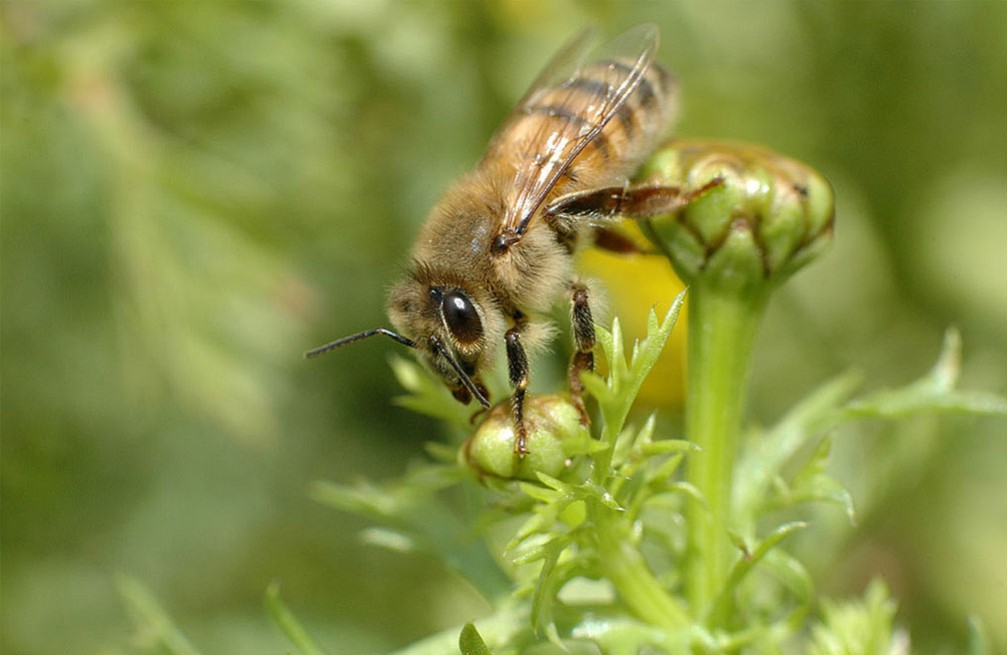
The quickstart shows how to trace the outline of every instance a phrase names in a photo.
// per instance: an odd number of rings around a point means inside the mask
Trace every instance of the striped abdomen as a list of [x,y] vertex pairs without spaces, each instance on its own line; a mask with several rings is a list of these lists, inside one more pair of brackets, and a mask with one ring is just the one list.
[[[595,62],[579,69],[565,82],[531,91],[494,142],[485,160],[503,159],[516,168],[516,201],[531,188],[544,187],[559,168],[561,173],[547,190],[547,199],[578,189],[608,184],[630,175],[645,156],[656,147],[669,128],[675,104],[675,81],[672,75],[654,63],[642,69],[631,60],[607,60]],[[581,148],[566,168],[562,168],[576,148]]]

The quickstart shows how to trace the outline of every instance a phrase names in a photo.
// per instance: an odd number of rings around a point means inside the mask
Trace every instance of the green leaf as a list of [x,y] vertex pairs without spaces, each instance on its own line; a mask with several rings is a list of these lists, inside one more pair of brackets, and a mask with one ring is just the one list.
[[960,373],[962,341],[959,332],[950,328],[945,334],[942,350],[936,364],[926,376],[915,382],[899,389],[879,391],[865,398],[849,404],[844,411],[849,416],[893,419],[924,413],[958,413],[1007,416],[1007,399],[991,393],[954,390]]
[[688,452],[697,452],[702,449],[693,442],[686,440],[667,439],[646,444],[642,449],[642,454],[647,457],[665,454]]
[[848,399],[861,383],[861,375],[853,373],[846,373],[826,383],[797,405],[770,431],[751,440],[737,466],[734,502],[735,510],[735,522],[744,532],[750,532],[754,529],[763,501],[767,496],[773,481],[779,477],[785,465],[812,440],[837,423],[837,408]]
[[641,452],[639,446],[648,443],[652,440],[656,422],[656,414],[651,414],[641,429],[635,430],[630,426],[620,432],[616,438],[612,458],[612,467],[618,468],[624,465],[627,461],[634,460],[638,462],[642,462]]
[[[582,374],[582,381],[588,394],[596,399],[609,396],[609,383],[607,379],[594,372],[586,372]],[[602,328],[598,327],[598,334],[605,334]]]
[[599,339],[605,351],[609,367],[609,375],[603,388],[595,382],[585,382],[599,402],[606,420],[606,428],[618,433],[643,382],[658,360],[676,322],[685,297],[684,291],[676,297],[663,321],[659,323],[653,309],[648,316],[647,336],[643,341],[635,343],[629,362],[624,356],[620,324],[616,318],[613,322],[611,333],[599,327]]
[[436,516],[453,523],[452,512],[443,507],[441,501],[436,497],[437,493],[458,483],[461,476],[456,466],[427,464],[412,468],[403,479],[382,486],[366,481],[359,481],[353,486],[324,482],[316,482],[311,487],[310,494],[316,500],[341,510],[380,520],[394,519],[407,523],[429,524],[431,515],[424,516],[422,521],[418,521],[417,511],[419,507],[435,511]]
[[373,543],[396,550],[425,553],[439,560],[451,570],[455,570],[489,598],[497,597],[510,587],[510,583],[481,540],[477,539],[473,528],[464,521],[464,513],[446,502],[440,492],[457,484],[463,478],[457,466],[426,464],[411,469],[403,479],[383,485],[362,481],[352,486],[317,481],[311,488],[312,497],[329,506],[373,520],[381,526],[364,532],[364,536]]
[[634,345],[630,362],[625,359],[620,325],[618,319],[613,320],[611,333],[599,327],[597,331],[598,339],[605,352],[609,370],[608,378],[603,382],[595,373],[582,376],[585,386],[596,400],[603,420],[599,441],[607,447],[593,454],[594,469],[591,477],[597,484],[604,484],[612,473],[612,463],[617,439],[624,429],[628,414],[645,379],[658,360],[675,324],[685,298],[685,290],[675,298],[663,322],[659,323],[653,310],[649,313],[646,339]]
[[[669,489],[674,490],[676,483],[666,484],[671,479],[680,467],[684,457],[680,454],[668,457],[662,460],[656,459],[656,466],[651,466],[647,474],[647,484],[653,489]],[[699,490],[689,483],[689,491],[699,494]],[[698,447],[693,451],[699,451]],[[680,484],[688,484],[684,482]]]
[[560,537],[562,528],[558,527],[559,515],[569,503],[563,503],[535,509],[535,514],[531,517],[519,528],[511,542],[507,544],[506,549],[513,563],[520,564],[538,560],[543,556],[541,550],[542,545],[552,539]]
[[636,655],[650,652],[654,649],[669,655],[688,655],[692,635],[687,630],[671,632],[633,620],[624,618],[599,618],[591,617],[572,629],[571,636],[576,639],[589,639],[595,643],[608,655]]
[[689,501],[700,505],[706,508],[706,503],[701,493],[696,486],[691,483],[684,481],[676,481],[672,482],[663,482],[660,489],[663,493],[674,493],[682,496]]
[[267,589],[265,598],[268,611],[274,620],[279,626],[293,646],[303,655],[326,655],[323,651],[281,600],[279,596],[279,584],[275,581]]
[[779,505],[785,507],[807,502],[827,502],[836,504],[843,508],[851,524],[855,523],[855,512],[852,497],[844,485],[825,473],[825,469],[831,446],[831,439],[827,437],[820,441],[808,462],[797,472],[788,491],[779,500]]
[[176,626],[170,617],[147,587],[133,577],[126,575],[117,575],[116,580],[117,588],[126,605],[135,626],[139,629],[142,642],[149,645],[152,652],[155,650],[172,655],[200,655]]
[[463,628],[459,637],[459,649],[462,655],[492,655],[492,654],[473,623],[467,623]]
[[414,539],[400,531],[379,527],[374,527],[363,530],[360,534],[361,538],[364,543],[391,551],[402,553],[409,553],[417,551],[417,545]]
[[823,621],[812,628],[812,642],[809,655],[887,655],[893,652],[907,652],[908,648],[896,648],[897,636],[892,628],[897,605],[890,599],[886,586],[876,578],[868,587],[862,600],[850,601],[841,603],[823,599],[822,604]]
[[567,578],[567,567],[559,567],[559,560],[568,545],[565,540],[551,540],[545,549],[542,566],[537,579],[532,596],[531,614],[532,626],[535,632],[539,634],[546,634],[550,641],[560,646],[559,637],[553,619],[552,609],[560,588]]
[[[766,553],[762,561],[763,567],[767,570],[788,589],[797,601],[807,609],[811,607],[815,601],[814,590],[814,584],[812,576],[802,563],[783,549],[773,549]],[[795,630],[800,626],[794,626]]]
[[396,378],[408,394],[395,399],[396,404],[411,410],[443,421],[466,432],[471,428],[470,418],[473,413],[471,409],[454,400],[446,386],[436,380],[424,369],[416,363],[394,354],[390,359],[390,365]]
[[992,655],[992,650],[985,626],[981,619],[975,616],[970,616],[968,623],[969,642],[968,651],[968,655]]
[[856,523],[855,509],[852,496],[847,488],[833,477],[823,474],[818,474],[803,480],[799,486],[792,487],[786,497],[785,507],[810,502],[823,502],[835,504],[844,510],[851,525]]
[[[729,616],[734,605],[735,591],[744,579],[756,565],[760,563],[772,549],[792,534],[808,526],[803,522],[791,522],[778,527],[752,549],[742,544],[742,556],[735,562],[731,568],[723,588],[719,593],[710,612],[710,616]],[[736,540],[741,539],[739,535],[732,535]]]
[[[486,644],[513,644],[529,635],[527,603],[504,599],[492,615],[479,619],[478,636]],[[462,626],[455,626],[422,639],[395,652],[395,655],[440,655],[457,652],[462,645],[460,634],[466,629]],[[509,654],[513,653],[513,649],[504,651]]]

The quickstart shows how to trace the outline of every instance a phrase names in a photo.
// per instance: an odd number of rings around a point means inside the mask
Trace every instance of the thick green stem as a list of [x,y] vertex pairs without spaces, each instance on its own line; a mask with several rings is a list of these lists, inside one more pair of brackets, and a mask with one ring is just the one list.
[[[734,462],[737,456],[740,429],[752,349],[767,297],[766,289],[729,290],[699,278],[689,289],[688,384],[686,404],[686,429],[688,437],[703,449],[688,458],[687,479],[702,495],[707,505],[692,503],[688,509],[689,553],[686,580],[689,600],[694,616],[702,617],[710,610],[713,600],[724,584],[731,561],[733,546],[728,534]],[[720,623],[723,618],[710,616],[706,620],[711,626]]]
[[770,291],[820,253],[831,239],[835,202],[830,184],[814,170],[794,160],[757,146],[691,140],[671,142],[649,160],[639,176],[648,188],[689,189],[693,194],[665,193],[685,205],[666,200],[667,214],[653,216],[641,224],[654,244],[667,255],[680,278],[689,285],[688,381],[686,415],[686,434],[703,450],[688,457],[687,479],[705,499],[705,506],[693,502],[687,509],[689,554],[685,577],[692,613],[710,626],[723,625],[726,617],[713,615],[712,602],[723,587],[732,560],[732,542],[728,531],[731,518],[732,480],[753,343]]

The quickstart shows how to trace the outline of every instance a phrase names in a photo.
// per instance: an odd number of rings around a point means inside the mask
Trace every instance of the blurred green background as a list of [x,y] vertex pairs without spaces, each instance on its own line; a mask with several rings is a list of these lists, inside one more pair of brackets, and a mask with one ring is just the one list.
[[[1007,4],[999,2],[912,3],[668,2],[415,2],[324,0],[255,3],[83,0],[9,0],[0,5],[2,193],[2,652],[16,654],[134,652],[137,643],[115,587],[115,574],[131,574],[150,587],[192,641],[206,653],[277,653],[287,647],[261,606],[265,587],[275,578],[294,611],[332,652],[376,654],[485,612],[473,591],[424,560],[364,548],[355,537],[363,522],[325,509],[305,496],[310,480],[396,476],[440,432],[438,426],[391,404],[398,390],[386,362],[393,345],[380,339],[307,364],[300,353],[331,338],[383,324],[383,291],[397,276],[413,234],[442,189],[476,160],[498,122],[556,48],[583,24],[597,23],[608,36],[647,20],[662,28],[661,62],[678,72],[683,88],[681,134],[755,141],[813,164],[833,181],[838,199],[836,247],[776,296],[759,342],[750,415],[766,425],[814,385],[852,366],[867,372],[873,388],[909,381],[931,366],[945,326],[958,325],[965,339],[964,387],[1005,392],[1007,372]],[[835,447],[834,475],[851,486],[861,517],[851,531],[836,510],[830,539],[804,545],[824,593],[858,595],[871,575],[883,574],[901,601],[900,618],[924,653],[963,645],[967,614],[983,617],[996,644],[1007,642],[1007,440],[1003,421],[945,416],[840,435]]]

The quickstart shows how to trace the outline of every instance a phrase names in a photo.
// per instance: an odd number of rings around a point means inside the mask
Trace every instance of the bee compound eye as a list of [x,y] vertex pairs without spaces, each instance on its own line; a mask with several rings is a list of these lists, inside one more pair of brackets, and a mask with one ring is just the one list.
[[441,307],[445,321],[454,338],[464,344],[474,343],[482,337],[483,331],[481,320],[475,306],[463,292],[452,291],[445,294],[441,301]]

